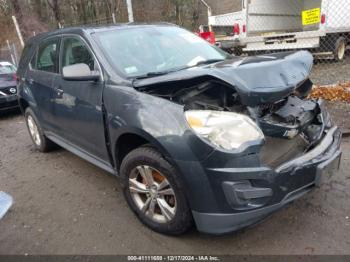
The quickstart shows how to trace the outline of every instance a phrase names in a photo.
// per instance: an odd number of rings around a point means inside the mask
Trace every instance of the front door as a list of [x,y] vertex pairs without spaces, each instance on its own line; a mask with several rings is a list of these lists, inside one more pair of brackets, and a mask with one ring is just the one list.
[[[54,103],[54,111],[55,119],[59,127],[57,133],[64,139],[100,160],[107,161],[109,160],[107,152],[102,108],[102,96],[104,84],[102,80],[96,81],[68,81],[63,78],[61,73],[56,79],[54,83],[55,94]],[[91,71],[100,70],[91,50],[80,36],[65,36],[62,41],[60,56],[60,73],[65,66],[83,63],[88,65]]]

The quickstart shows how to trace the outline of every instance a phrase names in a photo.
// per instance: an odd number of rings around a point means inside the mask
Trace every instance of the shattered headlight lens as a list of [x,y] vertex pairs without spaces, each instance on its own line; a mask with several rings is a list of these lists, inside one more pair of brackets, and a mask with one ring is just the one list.
[[260,141],[264,139],[264,135],[256,123],[246,116],[238,113],[214,111],[198,110],[194,110],[192,111],[186,111],[185,114],[186,119],[189,125],[195,133],[217,147],[227,150],[234,150],[249,142],[256,141]]

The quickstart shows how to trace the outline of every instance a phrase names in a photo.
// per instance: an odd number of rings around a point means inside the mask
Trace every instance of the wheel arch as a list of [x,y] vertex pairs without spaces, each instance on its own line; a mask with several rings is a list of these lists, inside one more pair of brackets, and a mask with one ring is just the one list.
[[23,114],[24,114],[25,110],[29,107],[33,110],[36,115],[36,117],[40,117],[39,114],[37,107],[37,103],[35,98],[30,87],[28,86],[23,82],[19,84],[18,89],[18,100],[20,108]]
[[22,114],[24,114],[26,109],[29,107],[29,103],[23,98],[20,98],[19,100],[19,104]]
[[[145,145],[153,147],[159,151],[168,161],[172,162],[169,152],[165,149],[158,140],[146,132],[142,130],[134,129],[126,129],[119,133],[113,144],[113,150],[115,165],[118,171],[119,171],[122,162],[126,155],[135,149]],[[170,163],[173,164],[175,163]]]

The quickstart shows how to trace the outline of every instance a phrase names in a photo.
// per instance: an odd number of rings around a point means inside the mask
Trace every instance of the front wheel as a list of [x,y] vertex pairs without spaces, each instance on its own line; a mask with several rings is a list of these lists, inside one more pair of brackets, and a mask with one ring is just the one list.
[[178,235],[184,233],[191,228],[193,222],[191,212],[188,206],[187,201],[176,171],[162,156],[158,151],[150,147],[141,147],[128,154],[123,161],[121,167],[121,175],[123,179],[125,197],[129,205],[141,222],[153,230],[160,233],[171,235]]

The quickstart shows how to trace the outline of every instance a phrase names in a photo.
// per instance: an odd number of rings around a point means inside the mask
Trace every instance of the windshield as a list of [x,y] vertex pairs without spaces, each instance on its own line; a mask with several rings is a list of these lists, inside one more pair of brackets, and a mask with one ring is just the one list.
[[164,73],[178,70],[194,66],[201,63],[218,61],[228,59],[230,55],[216,47],[211,45],[207,42],[199,37],[183,29],[177,27],[161,26],[155,26],[153,27],[143,27],[119,29],[111,31],[107,31],[98,33],[94,36],[101,46],[106,57],[118,72],[129,78],[144,76],[148,74]]
[[0,63],[0,80],[7,80],[5,81],[13,80],[15,75],[16,69],[14,66],[10,65],[1,65]]

